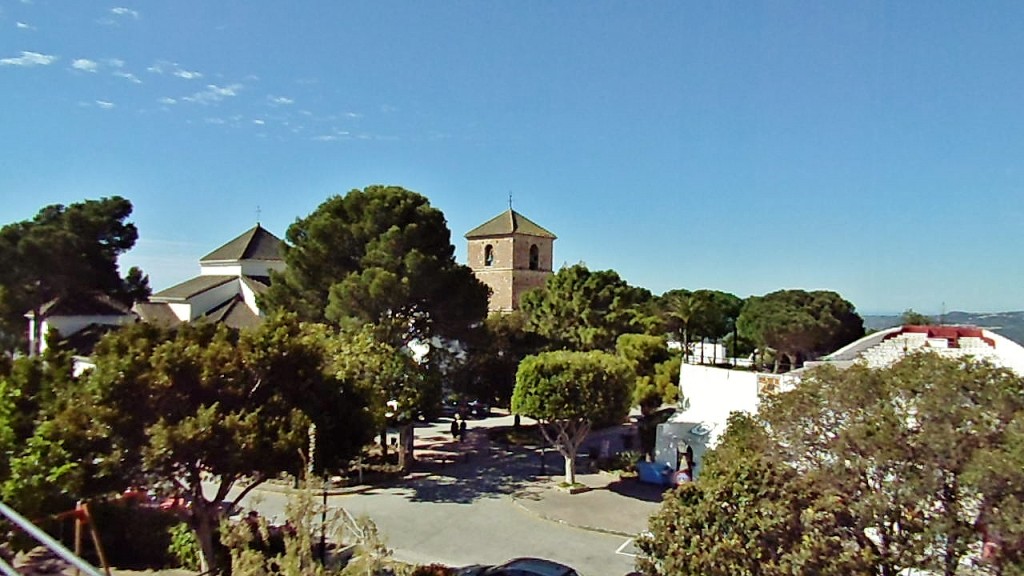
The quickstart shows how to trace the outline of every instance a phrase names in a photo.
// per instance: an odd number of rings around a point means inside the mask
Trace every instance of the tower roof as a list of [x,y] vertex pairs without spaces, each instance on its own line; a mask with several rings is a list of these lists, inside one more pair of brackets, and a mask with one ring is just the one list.
[[199,262],[216,262],[250,260],[283,260],[282,249],[283,241],[257,224],[257,225],[249,230],[203,257]]
[[511,209],[509,209],[470,231],[464,236],[468,239],[493,236],[505,236],[513,234],[520,234],[555,239],[555,235],[527,218]]

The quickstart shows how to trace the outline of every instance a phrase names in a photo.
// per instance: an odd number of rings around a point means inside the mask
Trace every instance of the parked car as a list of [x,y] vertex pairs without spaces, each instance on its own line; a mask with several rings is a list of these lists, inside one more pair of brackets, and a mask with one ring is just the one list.
[[580,576],[573,568],[553,561],[536,558],[517,558],[500,565],[476,565],[463,568],[456,572],[457,576]]
[[478,400],[472,400],[467,403],[467,408],[469,415],[478,418],[486,418],[490,416],[490,406],[488,403]]

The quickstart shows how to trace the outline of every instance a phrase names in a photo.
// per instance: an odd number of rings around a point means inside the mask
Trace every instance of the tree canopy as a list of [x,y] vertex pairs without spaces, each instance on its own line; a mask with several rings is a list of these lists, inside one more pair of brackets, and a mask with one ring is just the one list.
[[583,263],[564,267],[548,278],[544,287],[527,292],[522,299],[521,308],[527,319],[526,328],[548,340],[550,349],[598,350],[613,351],[617,337],[622,334],[643,332],[643,307],[652,297],[647,290],[631,286],[612,270],[591,272]]
[[539,420],[544,437],[565,457],[565,481],[569,484],[575,483],[575,455],[593,425],[599,423],[607,424],[620,421],[627,415],[631,400],[633,372],[627,361],[614,355],[598,351],[583,352],[555,351],[527,357],[519,365],[512,400],[512,412]]
[[299,219],[289,227],[286,237],[290,245],[285,247],[286,271],[273,274],[273,283],[261,301],[268,310],[294,311],[304,320],[358,328],[365,324],[378,325],[383,339],[398,343],[437,336],[455,338],[486,317],[488,288],[477,280],[468,267],[457,264],[444,215],[419,194],[394,186],[371,186],[328,199],[307,217]]
[[[329,371],[319,333],[309,333],[294,317],[272,317],[257,328],[239,333],[222,325],[188,324],[170,334],[152,325],[138,324],[114,332],[102,339],[94,354],[95,368],[53,392],[51,408],[38,414],[32,435],[12,459],[12,481],[24,491],[41,480],[54,484],[59,493],[83,497],[114,493],[133,485],[156,485],[189,499],[191,519],[208,562],[214,563],[213,538],[219,509],[233,487],[244,479],[245,485],[235,501],[263,481],[284,472],[301,475],[307,465],[318,473],[343,467],[373,435],[367,399],[358,385]],[[309,453],[311,424],[316,424],[314,453]]]
[[781,290],[762,296],[753,296],[747,299],[737,321],[737,327],[740,334],[756,343],[759,348],[770,348],[777,351],[774,370],[778,372],[780,356],[784,356],[788,361],[790,368],[796,368],[809,356],[829,353],[864,335],[863,319],[856,313],[854,306],[835,292],[828,291]]
[[1024,381],[1014,373],[971,358],[952,359],[921,352],[884,369],[823,367],[810,370],[795,388],[768,398],[757,416],[736,416],[731,420],[719,446],[708,454],[699,480],[674,492],[651,523],[652,535],[641,543],[647,557],[639,563],[645,574],[876,574],[888,576],[915,571],[947,575],[990,573],[1020,574],[1024,568],[1024,461],[1020,449],[1024,427]]
[[149,295],[148,280],[141,270],[133,267],[124,279],[119,274],[116,258],[133,247],[138,235],[135,225],[127,221],[132,211],[132,204],[126,199],[115,196],[68,205],[52,205],[43,207],[33,219],[6,225],[0,228],[0,262],[6,263],[0,269],[0,330],[10,348],[22,341],[26,332],[25,313],[37,310],[54,298],[101,292],[128,304]]

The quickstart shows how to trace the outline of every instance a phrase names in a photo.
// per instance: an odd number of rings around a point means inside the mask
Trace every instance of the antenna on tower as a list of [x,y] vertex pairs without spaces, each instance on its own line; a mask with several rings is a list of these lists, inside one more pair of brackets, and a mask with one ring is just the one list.
[[939,325],[945,325],[946,307],[945,303],[943,300],[941,307],[941,312],[939,321]]
[[256,214],[257,218],[256,223],[258,227],[260,225],[261,209],[259,205],[257,205],[256,208]]
[[510,191],[508,196],[509,208],[511,211],[513,208],[513,197],[511,191]]

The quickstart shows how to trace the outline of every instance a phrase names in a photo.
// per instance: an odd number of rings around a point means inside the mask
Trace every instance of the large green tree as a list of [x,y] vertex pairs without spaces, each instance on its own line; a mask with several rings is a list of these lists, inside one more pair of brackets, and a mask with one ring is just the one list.
[[782,356],[786,359],[790,368],[798,368],[807,357],[829,353],[864,335],[863,319],[857,314],[853,305],[833,291],[780,290],[763,296],[747,298],[737,321],[737,327],[740,335],[753,341],[763,350],[769,348],[777,351],[773,370],[778,372]]
[[[149,326],[131,327],[107,337],[98,345],[95,357],[96,367],[53,419],[65,433],[59,439],[90,477],[118,479],[123,483],[161,483],[191,500],[190,517],[208,564],[215,566],[214,541],[219,509],[237,483],[245,482],[235,502],[266,480],[286,471],[299,475],[307,465],[316,473],[343,466],[365,443],[373,433],[366,400],[357,386],[328,372],[323,350],[292,317],[273,317],[256,329],[240,333],[219,325],[185,325],[172,335],[158,334]],[[309,452],[312,428],[315,424],[314,454]]]
[[670,354],[665,337],[654,336],[645,334],[622,334],[616,342],[616,354],[627,361],[635,373],[635,382],[632,404],[640,407],[644,416],[649,414],[666,402],[674,402],[677,398],[678,383],[672,378],[665,379],[665,372],[674,369],[677,376],[679,369],[679,357]]
[[575,484],[575,456],[594,423],[611,423],[620,421],[627,415],[631,400],[633,372],[627,361],[614,355],[598,351],[583,352],[555,351],[528,357],[521,362],[517,373],[516,384],[512,399],[512,412],[537,419],[543,435],[565,459],[565,483]]
[[[701,567],[692,573],[723,574],[861,573],[893,576],[911,571],[947,575],[989,573],[1020,574],[1024,568],[1022,555],[1024,478],[1020,445],[1024,444],[1024,381],[1014,373],[971,358],[952,359],[920,352],[884,369],[823,367],[809,371],[795,388],[768,398],[757,417],[731,421],[720,446],[708,456],[700,479],[668,500],[645,547],[650,558],[641,562],[645,574],[671,574],[691,572],[666,567]],[[750,541],[771,543],[750,551]],[[744,445],[752,448],[743,455],[736,448]],[[763,560],[752,566],[750,557]]]
[[352,383],[368,398],[373,429],[381,431],[381,449],[387,454],[386,425],[396,425],[399,429],[399,465],[405,470],[413,463],[413,427],[418,415],[428,413],[441,403],[440,380],[432,377],[431,367],[425,363],[418,363],[409,349],[395,346],[377,339],[374,327],[369,325],[356,329],[347,329],[337,333],[325,325],[318,325],[312,334],[325,347],[328,371],[344,381]]
[[643,323],[645,306],[652,297],[647,290],[629,285],[614,271],[590,271],[583,263],[563,268],[548,278],[544,287],[527,292],[522,299],[521,308],[527,319],[525,327],[548,340],[550,349],[595,350],[614,351],[616,339],[622,334],[645,332]]
[[717,290],[703,289],[692,291],[684,289],[675,289],[666,292],[655,299],[655,308],[662,330],[685,344],[684,355],[689,356],[690,350],[689,343],[696,340],[718,342],[734,331],[735,324],[743,305],[743,301],[733,294]]
[[119,275],[117,258],[133,246],[139,235],[134,224],[127,222],[133,207],[128,200],[116,196],[73,204],[45,206],[33,219],[3,226],[0,230],[0,288],[0,334],[4,339],[4,345],[11,348],[23,342],[26,334],[25,313],[36,311],[53,298],[79,295],[90,292],[101,292],[129,304],[148,295],[148,280],[141,270],[133,268],[124,279]]
[[379,337],[390,342],[403,344],[415,339],[426,341],[435,336],[456,340],[487,315],[487,287],[477,280],[468,267],[456,263],[449,230],[442,212],[432,206],[424,196],[396,186],[371,186],[328,199],[309,215],[296,221],[286,232],[289,245],[285,247],[286,271],[273,275],[273,284],[261,300],[268,310],[294,311],[304,320],[355,328],[371,323],[379,328]]

